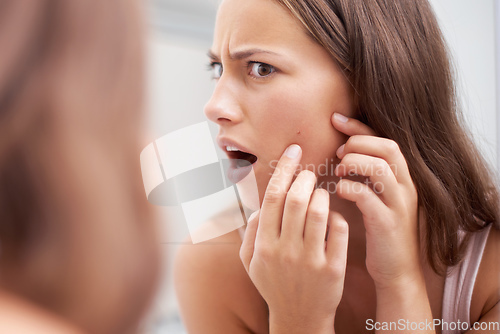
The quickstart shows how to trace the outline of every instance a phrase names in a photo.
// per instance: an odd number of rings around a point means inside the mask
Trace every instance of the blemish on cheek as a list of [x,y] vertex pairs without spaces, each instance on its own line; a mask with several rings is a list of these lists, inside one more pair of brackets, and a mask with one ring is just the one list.
[[297,135],[300,135],[301,133],[301,131],[299,130],[297,130]]

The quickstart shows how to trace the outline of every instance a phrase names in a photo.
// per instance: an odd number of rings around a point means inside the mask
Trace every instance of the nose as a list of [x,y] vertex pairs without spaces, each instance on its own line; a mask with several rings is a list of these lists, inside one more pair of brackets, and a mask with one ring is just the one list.
[[204,112],[207,118],[218,125],[223,125],[236,124],[242,121],[243,115],[240,102],[238,98],[237,89],[228,81],[226,81],[221,77],[218,82],[210,99],[206,104],[204,108]]

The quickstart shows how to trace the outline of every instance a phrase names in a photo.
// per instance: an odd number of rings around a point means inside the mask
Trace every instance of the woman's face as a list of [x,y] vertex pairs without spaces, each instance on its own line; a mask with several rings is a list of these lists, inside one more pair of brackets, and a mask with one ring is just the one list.
[[223,0],[218,12],[213,43],[210,51],[216,84],[212,97],[205,107],[205,115],[220,126],[218,141],[224,151],[228,145],[257,156],[257,160],[253,165],[257,180],[261,200],[277,161],[288,146],[294,143],[302,146],[303,154],[300,168],[311,170],[323,177],[326,169],[328,176],[332,176],[336,149],[345,142],[346,136],[333,128],[330,118],[336,112],[352,117],[354,112],[352,88],[335,62],[325,49],[307,35],[301,23],[286,9],[273,0]]

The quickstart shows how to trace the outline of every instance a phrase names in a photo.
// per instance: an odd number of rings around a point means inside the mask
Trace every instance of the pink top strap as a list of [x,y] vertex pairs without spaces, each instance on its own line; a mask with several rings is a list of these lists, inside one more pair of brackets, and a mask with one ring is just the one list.
[[490,229],[492,223],[482,230],[473,234],[470,239],[463,261],[459,265],[448,268],[447,275],[445,282],[442,309],[442,313],[443,327],[442,334],[461,334],[466,331],[456,328],[457,321],[470,323],[470,307],[474,285]]

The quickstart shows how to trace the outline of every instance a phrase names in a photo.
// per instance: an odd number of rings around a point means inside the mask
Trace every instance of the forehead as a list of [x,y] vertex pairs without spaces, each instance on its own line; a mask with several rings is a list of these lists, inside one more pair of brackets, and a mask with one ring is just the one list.
[[238,49],[239,46],[255,46],[264,47],[269,46],[276,47],[294,45],[302,45],[313,42],[305,32],[302,25],[289,11],[274,0],[223,0],[218,11],[214,35],[213,50],[218,53],[222,48],[232,50]]

